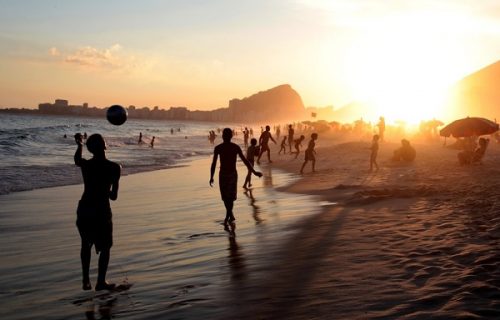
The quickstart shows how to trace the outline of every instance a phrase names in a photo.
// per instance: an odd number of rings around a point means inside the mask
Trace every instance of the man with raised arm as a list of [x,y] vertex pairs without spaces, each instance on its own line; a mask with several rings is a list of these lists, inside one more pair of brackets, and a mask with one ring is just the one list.
[[116,200],[118,195],[119,182],[121,171],[120,165],[107,159],[105,155],[106,144],[102,136],[98,134],[91,135],[86,142],[87,148],[94,156],[89,160],[82,158],[83,140],[81,134],[75,134],[75,140],[78,146],[74,156],[74,163],[81,168],[84,184],[84,191],[77,209],[77,225],[81,240],[81,258],[83,281],[82,290],[88,290],[92,289],[89,273],[92,246],[95,246],[96,253],[99,254],[97,283],[95,287],[95,291],[112,289],[116,286],[105,281],[110,257],[110,250],[113,243],[112,234],[113,229],[112,220],[112,214],[109,200]]

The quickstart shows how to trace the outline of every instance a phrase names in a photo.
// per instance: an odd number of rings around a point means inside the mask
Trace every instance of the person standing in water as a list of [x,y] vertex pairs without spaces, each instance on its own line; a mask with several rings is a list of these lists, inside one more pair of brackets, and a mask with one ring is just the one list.
[[140,132],[138,142],[138,144],[142,144],[143,143],[142,136],[142,132]]
[[378,154],[379,146],[378,142],[379,140],[379,135],[374,135],[373,137],[372,144],[370,148],[371,152],[370,157],[370,171],[373,171],[373,166],[375,166],[377,172],[379,170],[378,163],[377,165],[376,159]]
[[303,174],[304,167],[305,167],[308,161],[312,161],[312,172],[315,172],[315,164],[316,160],[315,157],[316,151],[314,150],[315,146],[315,141],[318,137],[317,133],[313,133],[312,135],[311,133],[311,140],[310,140],[307,148],[305,151],[305,160],[301,168],[300,173],[301,174]]
[[98,134],[91,135],[87,140],[87,149],[93,154],[93,158],[87,160],[82,157],[83,139],[82,134],[75,134],[75,140],[78,146],[74,156],[74,163],[81,168],[84,184],[84,192],[78,204],[76,224],[81,238],[81,253],[80,251],[83,278],[82,283],[83,290],[88,290],[92,288],[89,275],[92,245],[99,255],[98,268],[98,275],[95,290],[111,290],[116,286],[105,281],[110,257],[110,250],[113,244],[112,233],[113,229],[112,220],[112,214],[109,200],[116,200],[118,196],[119,181],[121,173],[121,166],[107,159],[105,155],[106,144],[102,136]]
[[276,141],[273,138],[270,131],[270,127],[268,124],[265,128],[265,131],[263,131],[259,139],[260,151],[259,155],[257,159],[257,163],[260,164],[260,159],[263,154],[263,153],[267,151],[268,163],[272,163],[270,156],[269,140],[272,140],[276,145]]
[[234,221],[233,206],[237,196],[237,176],[236,163],[237,157],[238,155],[250,172],[261,178],[262,173],[255,171],[250,162],[244,156],[241,149],[238,145],[231,142],[232,136],[232,130],[229,128],[225,128],[222,134],[223,142],[215,147],[214,150],[213,160],[211,166],[209,185],[210,183],[211,188],[214,182],[214,176],[218,157],[220,156],[219,184],[222,201],[223,201],[226,209],[226,216],[224,220],[224,224]]
[[153,148],[154,148],[155,138],[155,136],[153,136],[151,142],[150,143],[150,147]]

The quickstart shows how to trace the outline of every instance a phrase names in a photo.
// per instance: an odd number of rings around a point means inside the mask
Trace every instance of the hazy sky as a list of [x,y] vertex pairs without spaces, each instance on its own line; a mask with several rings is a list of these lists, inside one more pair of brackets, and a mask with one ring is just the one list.
[[393,103],[404,95],[427,94],[441,89],[470,72],[494,62],[500,58],[500,1],[492,0],[437,1],[367,0],[280,0],[225,1],[130,0],[82,1],[0,0],[0,106],[36,107],[38,103],[65,97],[75,104],[86,102],[99,106],[114,104],[167,107],[181,104],[192,109],[209,109],[226,106],[230,98],[241,97],[285,83],[291,84],[301,95],[307,106],[342,105],[355,99],[370,99],[380,104]]

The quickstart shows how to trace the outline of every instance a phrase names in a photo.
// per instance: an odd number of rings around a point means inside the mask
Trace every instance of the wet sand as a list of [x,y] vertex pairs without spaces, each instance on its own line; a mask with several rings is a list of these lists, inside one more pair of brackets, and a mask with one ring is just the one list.
[[[500,166],[500,146],[491,144],[482,165],[459,167],[456,156],[457,151],[443,148],[439,142],[431,144],[416,144],[417,158],[413,164],[394,163],[389,160],[393,150],[399,146],[394,143],[382,143],[380,147],[378,172],[368,172],[369,142],[337,143],[318,150],[317,172],[313,174],[308,166],[302,180],[285,188],[286,191],[321,196],[325,209],[319,214],[301,221],[300,231],[289,239],[277,257],[266,278],[258,285],[251,298],[241,304],[236,316],[245,319],[487,319],[500,319]],[[289,156],[280,156],[272,165],[294,172],[299,172],[302,160],[294,160]]]
[[[0,319],[99,319],[103,318],[144,319],[180,319],[219,318],[228,312],[227,301],[238,291],[266,272],[269,259],[282,245],[285,238],[294,233],[293,222],[318,212],[313,196],[277,192],[274,187],[286,185],[296,177],[270,167],[262,168],[267,177],[255,180],[252,195],[239,190],[234,212],[237,219],[235,236],[229,234],[221,224],[225,214],[217,185],[212,188],[208,185],[210,159],[206,158],[187,163],[184,167],[126,176],[121,179],[119,199],[113,203],[114,239],[108,276],[109,280],[130,286],[128,290],[111,294],[81,291],[80,240],[75,224],[77,203],[83,189],[82,185],[43,189],[0,196]],[[93,255],[91,265],[91,280],[95,285],[97,256]],[[244,171],[240,169],[240,184]]]
[[[208,188],[208,159],[199,160],[186,167],[128,176],[123,178],[119,201],[114,204],[115,238],[110,267],[109,279],[133,285],[129,290],[109,295],[81,292],[80,287],[79,240],[74,223],[74,211],[82,186],[45,189],[0,196],[0,298],[0,317],[7,319],[71,319],[112,317],[130,319],[224,319],[229,317],[235,319],[496,319],[500,317],[500,179],[500,147],[492,143],[481,165],[458,167],[455,150],[443,149],[440,143],[416,144],[417,158],[413,164],[392,163],[389,159],[397,144],[384,142],[380,147],[378,172],[368,172],[369,142],[327,143],[319,137],[317,173],[312,174],[308,166],[302,179],[296,180],[303,156],[296,160],[273,154],[274,163],[268,166],[263,159],[262,170],[267,177],[256,181],[252,199],[239,190],[239,199],[236,203],[236,237],[232,236],[220,226],[224,213],[217,188]],[[278,168],[295,174],[280,174]],[[243,181],[244,170],[240,170],[240,185]]]

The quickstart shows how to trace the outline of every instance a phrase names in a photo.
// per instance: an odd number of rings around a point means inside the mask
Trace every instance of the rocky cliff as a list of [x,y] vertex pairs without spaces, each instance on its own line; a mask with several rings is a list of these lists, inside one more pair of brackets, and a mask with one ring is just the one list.
[[277,122],[295,119],[301,119],[305,114],[305,110],[304,105],[300,96],[290,85],[284,84],[265,91],[262,91],[242,99],[233,99],[229,101],[229,106],[228,111],[232,118],[232,121],[243,122]]
[[452,96],[450,106],[450,111],[458,117],[473,116],[479,116],[492,119],[500,117],[500,61],[498,61],[460,80],[454,87],[452,91]]

